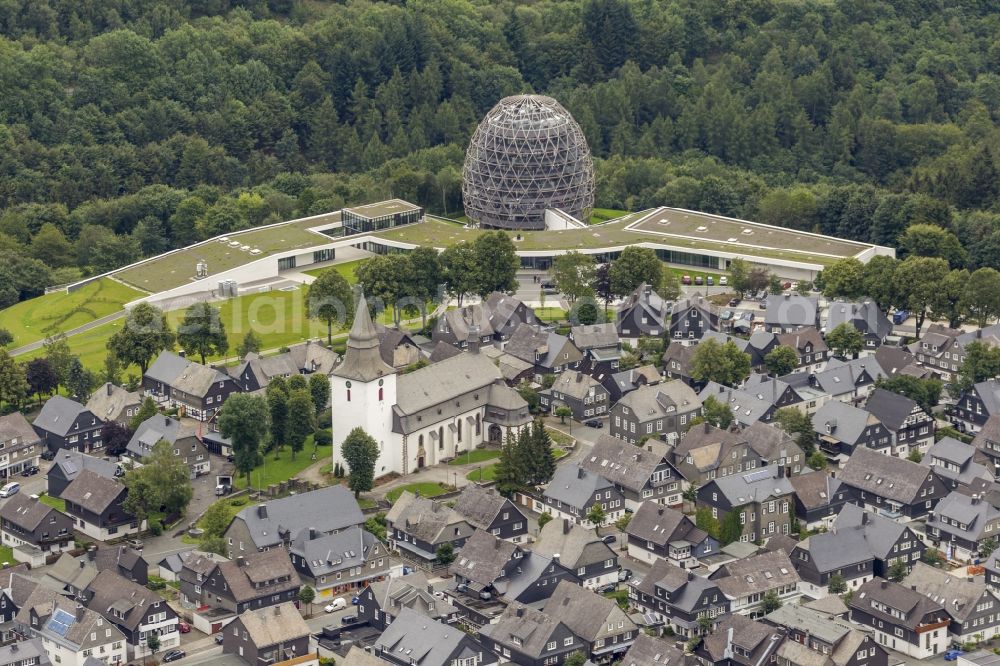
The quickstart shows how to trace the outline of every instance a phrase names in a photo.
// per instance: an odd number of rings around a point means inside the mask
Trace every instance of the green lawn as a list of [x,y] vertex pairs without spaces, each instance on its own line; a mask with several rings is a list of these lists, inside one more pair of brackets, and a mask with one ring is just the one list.
[[621,217],[629,214],[629,212],[621,210],[598,208],[594,208],[590,217],[589,224],[597,224]]
[[[231,498],[224,498],[216,501],[215,504],[219,504],[224,507],[225,511],[228,516],[230,522],[239,512],[248,507],[254,504],[245,497],[235,499]],[[187,544],[198,544],[199,540],[190,536],[185,532],[181,540]],[[232,504],[235,501],[239,501],[241,498],[243,501],[237,505]],[[200,528],[200,519],[196,526]]]
[[467,480],[475,482],[486,482],[495,480],[495,476],[497,464],[495,463],[470,472],[466,476]]
[[434,497],[449,491],[450,487],[431,482],[417,482],[395,488],[387,493],[386,498],[390,503],[394,503],[404,491],[408,491],[412,493],[418,493],[424,497]]
[[358,281],[355,275],[355,269],[366,261],[365,259],[355,260],[356,261],[347,262],[310,270],[302,271],[305,274],[315,277],[329,270],[334,270],[341,274],[350,284],[354,284]]
[[42,494],[38,497],[40,502],[56,509],[61,512],[65,512],[65,503],[64,499],[52,497],[46,494]]
[[557,430],[551,427],[546,427],[546,429],[552,442],[557,446],[566,447],[572,444],[576,439],[560,430]]
[[108,278],[104,278],[90,283],[71,293],[55,292],[19,303],[0,311],[0,327],[9,330],[14,338],[12,348],[40,340],[52,333],[69,330],[122,310],[125,303],[141,298],[146,294]]
[[553,322],[565,320],[566,316],[566,311],[560,308],[546,306],[544,307],[539,307],[534,309],[535,314],[541,321],[548,322]]
[[[311,458],[313,451],[313,442],[311,436],[306,442],[303,450],[297,453],[293,460],[291,448],[286,446],[278,455],[277,461],[273,452],[265,454],[263,458],[263,464],[254,469],[251,473],[251,482],[253,487],[259,489],[266,489],[269,485],[279,483],[290,479],[315,462]],[[316,451],[317,460],[323,460],[331,455],[331,446],[320,446]],[[241,475],[234,480],[235,489],[245,488],[247,484],[245,476]]]
[[5,546],[0,546],[0,563],[6,564],[8,563],[12,565],[17,563],[13,556],[13,551],[11,547]]
[[479,449],[464,453],[451,461],[447,464],[455,466],[482,462],[499,457],[500,451],[495,449]]

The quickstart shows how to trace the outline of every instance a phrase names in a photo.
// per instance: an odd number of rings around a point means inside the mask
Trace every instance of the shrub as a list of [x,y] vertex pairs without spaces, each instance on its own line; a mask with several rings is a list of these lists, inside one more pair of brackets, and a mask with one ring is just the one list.
[[330,429],[317,429],[314,433],[314,444],[317,446],[332,446],[332,433]]

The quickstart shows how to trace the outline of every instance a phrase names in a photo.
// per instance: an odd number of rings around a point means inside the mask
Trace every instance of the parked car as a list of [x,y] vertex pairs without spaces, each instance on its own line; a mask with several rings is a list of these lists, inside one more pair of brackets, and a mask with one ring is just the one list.
[[735,307],[739,305],[741,301],[739,298],[733,298],[729,301],[728,305],[731,307]]
[[356,595],[354,596],[353,596],[351,601],[352,605],[359,605],[360,603],[360,598]]
[[550,282],[545,282],[541,284],[541,292],[548,294],[554,294],[558,293],[558,289],[554,283]]
[[788,290],[792,288],[792,283],[790,282],[785,282],[781,285],[783,290]]
[[343,598],[337,598],[323,608],[326,613],[330,613],[346,608],[347,604],[346,600]]
[[16,494],[20,491],[20,484],[16,482],[10,482],[3,486],[0,490],[0,498],[7,498],[12,496]]
[[727,286],[728,284],[728,277],[726,276],[721,276],[719,279],[719,285],[722,286]]
[[38,466],[29,466],[22,471],[21,476],[25,477],[29,477],[33,475],[38,474],[40,470]]
[[706,279],[706,284],[709,286],[713,286],[715,282],[713,276],[707,276]]
[[47,449],[41,453],[41,458],[47,461],[54,460],[55,452]]
[[584,422],[585,425],[589,427],[598,429],[603,428],[603,422],[599,419],[591,419]]
[[142,551],[144,547],[143,541],[138,538],[132,538],[125,541],[125,545],[137,551]]
[[605,544],[613,544],[618,540],[615,534],[610,534],[603,537],[602,540]]
[[721,312],[720,319],[724,321],[727,321],[733,318],[733,311],[728,309]]
[[176,661],[182,659],[186,656],[186,652],[182,650],[178,649],[174,649],[167,652],[163,655],[162,660],[163,663]]
[[227,494],[231,492],[231,488],[229,484],[217,484],[215,490],[215,495],[219,496]]
[[963,651],[959,649],[952,649],[945,652],[944,657],[944,661],[958,661],[959,656],[963,654]]
[[191,632],[191,627],[188,623],[181,621],[183,622],[178,622],[177,626],[179,633],[185,634]]
[[692,283],[691,276],[689,275],[683,275],[681,279],[682,284],[685,285],[691,285]]
[[220,630],[220,632],[216,634],[214,640],[216,644],[221,645],[223,644],[224,640],[224,635]]
[[618,571],[618,582],[625,582],[633,577],[633,573],[631,569],[623,568]]
[[704,279],[703,281],[703,277],[699,275],[694,278],[695,285],[703,285]]
[[357,623],[360,620],[356,614],[354,615],[347,615],[341,618],[341,625],[349,625]]
[[764,310],[767,308],[767,299],[763,299],[759,302],[758,307],[759,309]]
[[892,314],[892,323],[895,325],[899,325],[904,323],[908,319],[909,315],[908,311],[904,310],[898,310]]
[[609,583],[604,585],[597,588],[596,592],[600,594],[604,594],[610,592],[614,592],[617,588],[617,583]]

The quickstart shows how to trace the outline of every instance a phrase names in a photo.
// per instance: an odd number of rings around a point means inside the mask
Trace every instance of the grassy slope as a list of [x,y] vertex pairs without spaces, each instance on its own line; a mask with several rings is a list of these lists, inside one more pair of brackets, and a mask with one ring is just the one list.
[[56,292],[25,301],[0,311],[0,327],[9,330],[14,337],[13,348],[43,339],[50,333],[69,330],[121,310],[125,303],[143,297],[143,293],[108,278],[104,278],[88,284],[72,293]]
[[316,269],[306,270],[302,273],[316,277],[329,270],[334,270],[341,274],[350,284],[354,284],[358,281],[354,272],[357,267],[366,261],[364,259],[343,263]]

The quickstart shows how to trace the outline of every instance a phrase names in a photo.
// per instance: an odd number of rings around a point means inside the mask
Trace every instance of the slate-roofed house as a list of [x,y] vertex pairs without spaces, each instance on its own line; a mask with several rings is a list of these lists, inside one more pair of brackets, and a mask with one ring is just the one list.
[[949,631],[953,640],[959,643],[988,641],[1000,634],[1000,614],[996,613],[1000,605],[1000,600],[988,590],[985,583],[972,578],[961,577],[921,562],[917,562],[907,577],[902,581],[902,585],[909,585],[914,589],[942,606],[951,619]]
[[988,457],[973,445],[966,444],[952,437],[944,437],[928,449],[921,462],[928,465],[951,489],[975,487],[977,481],[992,483],[994,479],[994,466]]
[[541,323],[538,319],[533,309],[513,295],[498,291],[494,291],[487,296],[484,305],[488,314],[489,324],[493,331],[494,340],[502,343],[506,341],[521,323],[536,325]]
[[714,479],[753,470],[763,466],[764,462],[747,440],[731,429],[722,430],[706,422],[689,429],[671,451],[672,461],[681,476],[690,484],[700,486]]
[[942,605],[907,586],[881,579],[873,579],[857,590],[849,602],[851,620],[873,631],[878,643],[888,648],[918,659],[923,659],[944,651],[948,648],[950,619]]
[[242,555],[233,560],[221,561],[199,556],[190,558],[185,562],[181,578],[181,592],[182,598],[198,607],[206,606],[235,614],[288,602],[295,602],[301,584],[300,579],[285,550],[280,548],[262,552]]
[[555,557],[550,558],[516,544],[501,540],[482,530],[477,530],[466,542],[458,556],[449,566],[449,573],[455,576],[456,588],[455,600],[461,605],[463,595],[486,596],[507,602],[534,603],[548,598],[558,582],[565,580],[577,587],[581,580]]
[[[310,629],[294,604],[287,602],[272,607],[245,611],[223,630],[223,654],[237,655],[249,666],[276,666],[294,659],[295,666],[316,666],[319,662],[318,654],[310,651]],[[311,654],[313,659],[306,659]]]
[[41,639],[36,638],[15,642],[5,641],[0,650],[0,666],[51,666],[51,662],[43,646]]
[[32,425],[43,445],[54,452],[64,449],[72,449],[82,452],[89,452],[103,448],[102,435],[103,421],[78,402],[59,395],[54,395],[46,401]]
[[924,454],[934,441],[935,421],[917,402],[907,397],[877,387],[869,397],[865,407],[868,412],[876,417],[892,434],[894,455],[906,456],[914,449]]
[[0,533],[3,545],[12,548],[15,559],[37,566],[44,565],[47,557],[74,548],[73,521],[70,517],[43,503],[24,494],[18,494],[6,500],[0,510]]
[[697,349],[697,345],[690,345],[674,340],[668,345],[661,359],[664,369],[665,377],[669,380],[677,380],[687,384],[698,390],[702,387],[701,383],[694,379],[692,375],[692,366],[693,358]]
[[648,364],[612,373],[598,373],[597,378],[608,391],[610,404],[617,403],[625,394],[645,386],[659,384],[663,379],[655,365]]
[[156,635],[160,642],[159,650],[164,651],[178,647],[180,643],[180,634],[178,630],[178,614],[155,592],[124,578],[109,570],[99,572],[86,589],[87,607],[118,628],[125,636],[131,657],[136,659],[151,654],[146,641],[150,635]]
[[599,324],[577,325],[571,328],[569,338],[591,363],[592,367],[601,368],[607,371],[612,371],[618,368],[621,351],[620,342],[617,328],[612,322]]
[[542,492],[541,497],[534,500],[534,509],[541,513],[549,513],[555,518],[565,518],[585,526],[594,527],[586,517],[595,504],[601,506],[604,513],[606,523],[612,523],[624,514],[624,496],[611,481],[576,464],[567,464],[558,467],[552,479]]
[[[378,324],[374,324],[378,337],[380,354],[384,363],[398,370],[406,368],[425,359],[425,354],[413,336],[407,331]],[[445,345],[453,349],[450,345]]]
[[210,457],[208,451],[197,435],[198,429],[177,419],[157,414],[147,419],[140,424],[127,445],[124,455],[140,466],[145,459],[152,454],[154,447],[161,441],[167,442],[174,457],[188,468],[191,480],[210,472]]
[[650,285],[643,283],[638,287],[619,305],[616,316],[616,326],[621,340],[634,342],[643,337],[658,337],[664,335],[668,325],[667,318],[669,310],[669,306],[653,289]]
[[435,561],[438,547],[445,543],[450,543],[455,551],[459,550],[477,529],[456,511],[442,503],[404,491],[397,499],[386,516],[388,544],[390,548],[408,557],[415,557],[427,563]]
[[317,599],[321,600],[363,588],[372,581],[381,579],[389,574],[389,550],[373,535],[357,526],[353,526],[331,534],[324,534],[312,529],[301,530],[289,546],[289,557],[303,583],[311,586],[317,592]]
[[834,526],[837,530],[854,529],[860,526],[864,528],[867,542],[875,559],[874,568],[875,576],[888,577],[892,566],[899,560],[911,567],[920,560],[927,547],[919,535],[909,526],[874,513],[869,512],[853,504],[846,504],[838,516]]
[[989,589],[996,594],[1000,593],[1000,548],[988,557],[983,565],[985,570],[985,583]]
[[750,472],[714,479],[697,490],[697,505],[711,509],[714,517],[721,522],[733,511],[740,515],[741,533],[740,541],[747,542],[765,541],[769,536],[790,533],[791,522],[794,517],[793,497],[794,489],[785,474],[783,467],[761,469]]
[[965,391],[948,412],[951,421],[971,433],[978,433],[993,414],[1000,414],[1000,381],[994,378],[974,384],[971,388]]
[[948,493],[941,479],[926,467],[906,459],[883,455],[865,447],[858,447],[840,473],[839,477],[845,489],[849,491],[851,502],[892,519],[907,521],[923,517]]
[[719,330],[719,309],[700,294],[695,294],[687,298],[680,298],[671,305],[669,316],[669,337],[674,340],[685,340],[691,342],[701,339],[704,333],[710,330],[715,331]]
[[484,626],[480,631],[480,638],[487,649],[491,649],[504,660],[520,666],[544,666],[561,663],[570,655],[585,647],[583,641],[573,633],[559,617],[552,617],[535,609],[517,603],[509,605],[494,623]]
[[685,486],[684,481],[670,459],[670,449],[666,443],[651,438],[639,446],[629,444],[613,436],[601,434],[593,446],[589,455],[579,462],[580,466],[611,481],[623,495],[626,509],[635,511],[643,502],[655,502],[672,506],[680,505],[682,501],[682,492]]
[[984,424],[971,444],[993,463],[989,471],[995,475],[1000,469],[1000,414],[996,414],[991,416]]
[[287,546],[301,531],[313,528],[324,535],[363,524],[365,519],[353,494],[344,486],[334,485],[244,508],[234,518],[224,535],[227,541],[230,559],[239,555],[281,546]]
[[645,502],[634,512],[626,530],[629,556],[652,564],[658,559],[664,559],[680,568],[695,568],[701,558],[717,553],[719,548],[718,541],[696,526],[692,519],[679,511],[653,502]]
[[65,513],[74,520],[74,529],[100,541],[103,541],[140,532],[145,528],[146,520],[140,521],[124,510],[123,504],[128,492],[124,484],[115,479],[109,479],[85,468],[76,477],[61,493],[61,497],[65,502]]
[[784,605],[763,618],[764,623],[785,629],[786,638],[776,652],[778,666],[889,666],[888,654],[884,648],[877,644],[873,636],[853,625],[844,618],[831,615],[807,606]]
[[809,393],[798,388],[783,378],[779,378],[755,372],[746,379],[743,385],[744,390],[780,409],[787,407],[794,407],[807,414],[815,411],[815,405],[811,405],[812,397]]
[[560,563],[576,574],[584,587],[595,589],[617,581],[619,567],[617,553],[592,530],[576,524],[566,519],[549,521],[542,527],[536,540],[532,545],[532,551],[547,558],[557,558]]
[[574,370],[568,370],[559,374],[552,386],[539,392],[540,401],[543,409],[552,413],[562,406],[568,407],[572,412],[572,418],[581,421],[606,415],[610,407],[609,392],[596,378]]
[[[63,553],[55,563],[45,569],[44,575],[41,579],[41,583],[50,588],[58,591],[69,598],[76,598],[83,597],[86,589],[98,573],[96,567],[88,566],[87,562],[81,562],[68,553]],[[33,586],[37,581],[31,580]]]
[[622,666],[685,666],[689,664],[695,664],[694,657],[689,657],[681,650],[665,639],[656,637],[640,632],[635,640],[620,662]]
[[525,537],[528,530],[526,517],[516,505],[493,488],[488,488],[475,484],[467,484],[455,502],[454,510],[474,528],[484,530],[501,539],[508,540],[514,543],[520,543]]
[[787,333],[808,327],[819,328],[819,310],[817,297],[786,293],[767,297],[764,321],[766,331],[777,333]]
[[94,546],[90,547],[85,555],[81,556],[77,560],[86,559],[88,566],[92,566],[101,571],[109,570],[126,579],[142,585],[147,585],[149,577],[148,571],[149,565],[139,552],[121,543],[110,547],[100,548]]
[[815,530],[821,527],[830,527],[849,496],[841,487],[840,480],[823,471],[813,471],[808,473],[790,477],[789,481],[792,485],[795,493],[795,515],[807,530]]
[[491,666],[498,663],[496,655],[475,639],[455,626],[443,624],[405,607],[397,617],[376,640],[371,653],[392,664],[407,666],[418,664],[422,666],[452,666],[456,664],[468,664],[472,666]]
[[138,392],[131,392],[110,382],[106,382],[92,393],[85,406],[87,410],[105,422],[113,422],[123,425],[128,425],[141,406],[142,398]]
[[928,513],[926,521],[926,533],[931,542],[950,559],[963,560],[970,560],[976,557],[986,541],[996,545],[1000,532],[1000,510],[980,498],[978,494],[967,495],[958,491],[952,491],[939,501],[932,511]]
[[777,651],[784,640],[784,632],[762,622],[757,622],[741,614],[733,613],[722,619],[713,633],[707,636],[695,650],[695,654],[703,664],[714,666],[756,666],[777,661]]
[[218,370],[195,362],[168,351],[163,351],[148,369],[142,379],[142,388],[145,393],[161,403],[182,408],[187,416],[204,421],[210,420],[232,392],[239,392],[242,388],[232,377]]
[[866,350],[873,350],[881,346],[892,332],[893,326],[891,322],[885,314],[871,299],[858,302],[851,302],[835,301],[829,305],[825,327],[828,332],[833,330],[842,323],[853,327],[862,334]]
[[418,570],[404,576],[371,582],[359,595],[358,614],[360,621],[376,629],[383,630],[397,617],[403,608],[409,608],[432,619],[451,624],[458,618],[458,609],[449,603],[446,598],[437,596],[425,575]]
[[559,619],[577,636],[582,639],[589,649],[591,659],[604,662],[625,652],[635,639],[638,633],[638,628],[623,610],[611,599],[604,597],[566,580],[560,582],[543,608],[545,614]]
[[28,467],[37,466],[42,452],[41,439],[31,425],[20,412],[15,411],[11,414],[0,416],[0,446],[5,453],[0,459],[0,478],[6,478],[16,475]]
[[329,375],[339,360],[339,356],[319,342],[311,340],[293,345],[285,352],[264,357],[256,353],[248,353],[238,365],[227,370],[243,392],[253,392],[266,389],[273,378],[280,377],[285,378],[299,374],[306,375],[316,373]]
[[701,399],[689,386],[680,381],[670,381],[650,386],[644,386],[625,395],[612,408],[609,423],[610,434],[629,443],[634,444],[644,437],[656,437],[672,443],[678,439],[687,429],[690,419],[701,414],[702,408]]
[[862,448],[889,457],[893,456],[893,433],[873,414],[864,409],[834,400],[823,405],[812,417],[813,429],[822,447],[829,455],[843,459],[848,458]]
[[114,479],[122,474],[121,466],[117,463],[71,450],[64,450],[57,453],[46,476],[47,486],[46,492],[49,496],[59,498],[67,486],[85,469],[105,478]]
[[830,355],[829,349],[822,335],[817,328],[809,326],[789,332],[776,334],[777,344],[789,347],[795,351],[797,356],[797,366],[794,372],[820,372],[825,368]]
[[543,375],[563,372],[568,369],[574,369],[583,358],[582,352],[565,336],[539,326],[522,323],[515,330],[507,342],[505,349],[506,353],[533,365],[536,382],[541,383]]
[[763,598],[772,592],[784,603],[788,603],[798,598],[800,594],[798,587],[801,580],[787,553],[782,550],[761,553],[725,564],[711,574],[710,579],[714,580],[719,588],[729,601],[731,612],[757,617],[764,615],[762,607]]
[[728,387],[714,382],[708,382],[699,394],[699,398],[702,403],[711,397],[721,404],[727,406],[732,413],[734,422],[740,425],[748,426],[758,422],[771,422],[778,408],[762,396],[742,389]]
[[432,340],[436,343],[443,342],[459,349],[467,349],[470,338],[475,342],[483,346],[491,344],[494,337],[494,330],[490,322],[488,309],[481,304],[467,304],[459,308],[449,310],[439,317],[432,333]]
[[95,657],[108,664],[124,664],[127,660],[125,636],[115,625],[107,621],[99,614],[43,585],[36,585],[20,605],[14,620],[15,630],[22,636],[41,639],[50,660],[63,666],[86,666],[87,660]]
[[657,559],[646,575],[629,581],[629,598],[633,605],[648,613],[674,631],[677,635],[688,638],[704,633],[698,622],[699,617],[707,617],[713,621],[729,612],[729,601],[720,591],[716,583],[689,570],[683,570],[664,559]]

